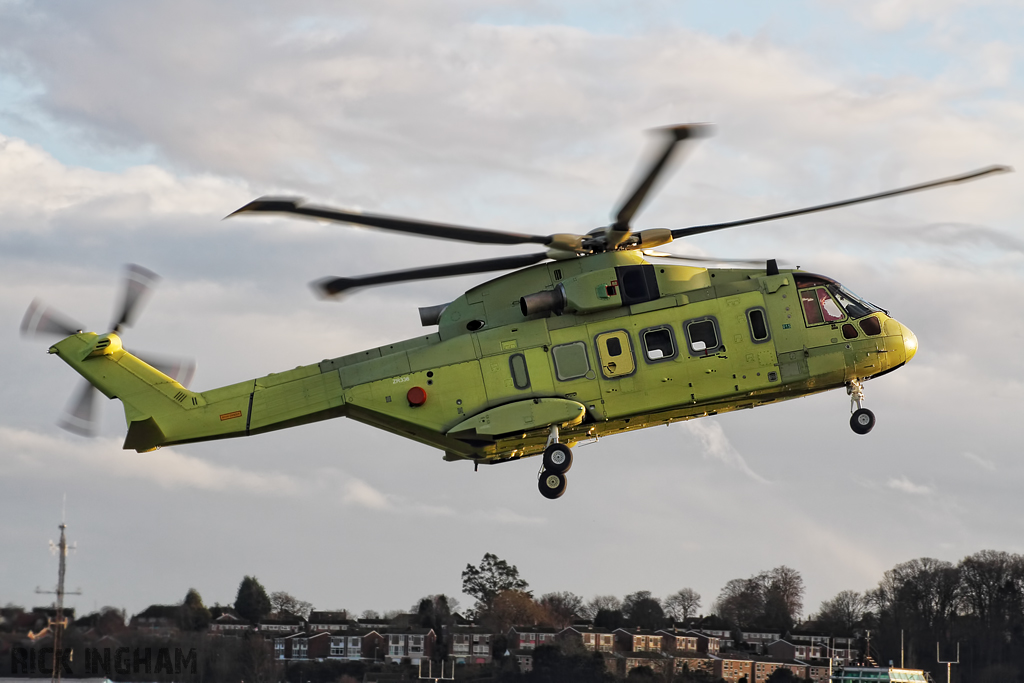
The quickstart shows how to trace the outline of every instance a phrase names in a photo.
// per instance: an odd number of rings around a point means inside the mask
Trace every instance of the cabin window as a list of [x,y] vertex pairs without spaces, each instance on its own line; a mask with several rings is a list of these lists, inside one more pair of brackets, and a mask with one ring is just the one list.
[[684,329],[690,354],[694,356],[703,356],[718,352],[721,348],[720,337],[718,333],[718,326],[714,317],[708,317],[684,322]]
[[524,354],[515,354],[510,357],[509,363],[514,386],[518,389],[527,389],[530,385],[528,370]]
[[757,307],[747,310],[747,316],[752,340],[756,343],[767,341],[770,337],[767,325],[765,312],[763,308]]
[[641,337],[643,344],[645,357],[649,362],[653,362],[670,359],[676,357],[676,350],[673,335],[671,329],[667,327],[660,327],[646,330],[641,333]]
[[556,372],[556,376],[561,382],[586,376],[590,369],[586,348],[584,342],[574,342],[572,343],[555,346],[551,350]]

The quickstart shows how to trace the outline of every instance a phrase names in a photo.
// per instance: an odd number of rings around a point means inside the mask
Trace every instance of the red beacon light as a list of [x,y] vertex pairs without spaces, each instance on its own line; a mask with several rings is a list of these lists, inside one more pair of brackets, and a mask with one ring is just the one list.
[[421,387],[416,386],[411,388],[407,393],[407,399],[411,407],[418,407],[423,405],[427,399],[427,392]]

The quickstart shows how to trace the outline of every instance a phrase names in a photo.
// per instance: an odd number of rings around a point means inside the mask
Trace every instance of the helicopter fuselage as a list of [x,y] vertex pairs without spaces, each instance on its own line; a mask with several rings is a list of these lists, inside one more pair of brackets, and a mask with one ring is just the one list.
[[569,444],[622,432],[769,403],[851,385],[898,368],[913,357],[918,343],[912,332],[880,309],[860,300],[831,279],[796,270],[719,269],[650,263],[637,251],[615,251],[536,265],[489,281],[463,294],[436,316],[437,332],[216,389],[194,393],[122,349],[116,334],[75,333],[50,348],[106,395],[124,402],[128,432],[124,447],[142,452],[169,445],[251,435],[336,417],[347,417],[443,450],[447,459],[492,464],[541,453],[553,438]]

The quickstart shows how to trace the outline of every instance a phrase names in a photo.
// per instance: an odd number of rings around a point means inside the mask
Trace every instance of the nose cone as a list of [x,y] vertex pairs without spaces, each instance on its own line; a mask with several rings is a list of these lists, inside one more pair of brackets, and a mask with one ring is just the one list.
[[916,335],[907,327],[900,322],[900,328],[901,326],[905,355],[905,362],[909,362],[916,354],[918,347],[918,341]]

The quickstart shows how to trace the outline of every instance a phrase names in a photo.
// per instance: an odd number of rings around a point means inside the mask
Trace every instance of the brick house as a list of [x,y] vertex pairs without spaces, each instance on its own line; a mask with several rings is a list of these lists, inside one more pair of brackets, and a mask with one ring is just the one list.
[[476,626],[456,626],[446,627],[446,640],[449,655],[458,664],[490,664],[493,659],[492,649],[495,636],[489,629]]
[[620,671],[620,675],[628,676],[629,672],[638,667],[644,666],[649,667],[653,670],[656,675],[663,675],[671,672],[673,662],[672,658],[666,655],[660,651],[649,650],[645,651],[639,651],[625,652],[621,653],[622,659],[624,666],[624,670]]
[[148,635],[167,638],[175,636],[179,633],[179,618],[181,614],[181,605],[158,605],[154,604],[132,617],[129,624],[131,628]]
[[705,654],[716,655],[720,650],[720,638],[695,631],[674,629],[670,630],[664,629],[656,632],[663,636],[662,648],[665,652],[684,651],[700,652]]
[[510,655],[514,658],[516,669],[519,673],[530,673],[533,669],[533,647],[529,648],[520,648],[510,649]]
[[232,612],[224,612],[211,621],[208,628],[208,635],[217,636],[238,636],[252,629],[251,623]]
[[299,617],[286,612],[272,613],[261,619],[257,628],[264,637],[273,639],[276,635],[296,633],[302,630],[303,623]]
[[407,658],[415,665],[432,657],[434,644],[436,637],[433,629],[412,627],[398,629],[394,628],[385,629],[381,635],[385,638],[387,648],[386,659],[393,663],[400,663],[403,658]]
[[770,675],[778,669],[783,668],[788,668],[798,678],[803,679],[807,677],[808,664],[800,661],[789,659],[777,659],[773,657],[762,656],[754,657],[754,675],[753,679],[749,679],[751,683],[764,683]]
[[320,611],[312,610],[306,620],[307,630],[315,632],[320,631],[337,631],[348,630],[351,624],[345,611]]
[[291,634],[279,636],[274,638],[274,659],[281,660],[303,660],[307,659],[308,653],[308,634],[304,632],[300,632]]
[[742,631],[743,642],[752,647],[757,653],[763,653],[767,645],[775,641],[780,639],[782,634],[778,633],[764,632]]
[[565,641],[574,640],[580,643],[584,649],[593,652],[614,652],[615,635],[612,631],[598,627],[586,626],[573,626],[564,629],[557,634],[557,639]]
[[741,678],[745,677],[749,682],[753,683],[753,661],[750,655],[743,653],[730,652],[721,654],[716,666],[715,675],[716,678],[721,678],[730,683],[735,683]]
[[704,653],[693,651],[677,650],[672,653],[673,667],[673,674],[677,676],[681,674],[685,671],[692,672],[703,671],[714,677],[716,669],[719,665],[721,660],[717,657]]
[[663,637],[660,633],[650,630],[621,628],[614,631],[616,652],[662,652]]
[[375,630],[357,629],[331,633],[330,658],[339,659],[373,661],[379,660],[387,650],[385,638]]
[[555,645],[556,637],[560,629],[549,628],[545,627],[513,626],[508,632],[509,649],[531,649],[543,645]]

